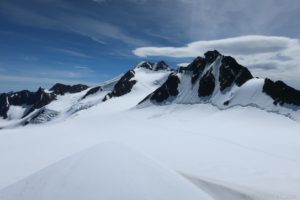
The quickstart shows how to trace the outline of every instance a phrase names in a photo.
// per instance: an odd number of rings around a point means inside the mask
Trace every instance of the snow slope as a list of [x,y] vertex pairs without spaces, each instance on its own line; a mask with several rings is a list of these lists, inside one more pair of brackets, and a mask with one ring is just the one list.
[[[278,197],[287,197],[291,199],[300,199],[299,187],[300,183],[300,175],[299,171],[300,165],[299,124],[283,116],[249,107],[235,107],[231,109],[221,111],[215,107],[207,104],[154,106],[141,109],[134,108],[140,99],[135,97],[135,93],[130,93],[120,98],[114,98],[104,103],[99,104],[86,110],[79,111],[76,115],[63,122],[38,125],[31,125],[21,128],[0,130],[0,188],[5,188],[68,156],[99,143],[107,141],[112,141],[124,144],[152,158],[168,168],[181,173],[190,175],[196,179],[200,177],[202,181],[216,183],[207,185],[200,191],[205,191],[215,199],[222,199],[224,192],[219,193],[215,185],[220,185],[235,194],[240,193],[246,195],[251,199],[278,199]],[[110,151],[115,151],[113,147]]]
[[[106,103],[102,101],[106,95],[113,90],[114,86],[122,76],[122,74],[113,79],[100,84],[101,90],[93,94],[83,98],[91,88],[88,89],[81,92],[71,94],[67,93],[63,95],[57,95],[56,100],[47,105],[40,109],[36,110],[27,116],[23,118],[20,117],[24,114],[24,108],[21,106],[11,106],[8,112],[8,119],[5,120],[0,117],[0,128],[13,128],[31,123],[37,124],[35,123],[55,122],[62,121],[67,118],[71,116],[80,110],[87,109],[101,103]],[[134,98],[143,99],[147,95],[160,86],[166,79],[169,73],[169,70],[163,70],[155,71],[148,69],[138,67],[132,68],[135,73],[133,80],[137,81],[130,92],[133,94]],[[40,116],[40,112],[44,110],[46,114]],[[36,117],[39,120],[35,120]]]
[[194,185],[173,171],[158,164],[154,161],[122,145],[114,143],[103,143],[70,156],[30,176],[19,182],[0,191],[0,199],[5,200],[68,200],[77,200],[86,199],[90,200],[97,199],[115,200],[124,199],[132,200],[155,199],[169,199],[178,200],[187,199],[191,200],[195,199],[211,200],[210,196],[200,190]]
[[[65,197],[83,199],[96,198],[121,199],[232,199],[261,199],[300,199],[300,128],[298,107],[274,104],[274,100],[263,92],[264,79],[252,78],[238,86],[235,82],[222,92],[217,81],[209,96],[199,97],[198,93],[201,79],[208,83],[219,80],[220,56],[217,59],[205,66],[204,71],[192,85],[191,78],[195,75],[192,71],[178,72],[166,70],[164,63],[153,65],[146,63],[140,63],[130,74],[130,79],[120,77],[101,85],[102,89],[84,98],[89,89],[75,94],[63,94],[54,101],[28,116],[25,120],[41,120],[53,117],[48,124],[29,124],[24,127],[19,126],[12,129],[0,129],[0,195],[6,199],[30,199],[37,197],[48,199],[56,199]],[[178,94],[169,98],[162,103],[153,103],[150,98],[154,91],[166,95],[170,94],[169,86],[175,86]],[[122,79],[125,82],[118,85],[122,89],[103,102],[106,95],[114,92],[116,84]],[[168,85],[164,84],[171,73],[178,78],[180,82],[173,81]],[[20,110],[13,107],[8,115],[17,117]],[[21,121],[1,121],[11,127]],[[140,106],[136,106],[149,94],[148,98]],[[209,70],[214,77],[205,75]],[[284,96],[285,100],[289,101],[291,96]],[[155,70],[160,68],[164,70],[152,71],[154,65]],[[39,117],[33,116],[41,111]]]

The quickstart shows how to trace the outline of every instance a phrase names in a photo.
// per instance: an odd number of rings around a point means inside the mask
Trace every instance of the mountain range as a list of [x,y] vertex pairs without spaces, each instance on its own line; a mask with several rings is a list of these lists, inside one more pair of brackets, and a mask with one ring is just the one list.
[[80,84],[71,86],[58,83],[48,89],[40,88],[35,92],[25,90],[18,92],[1,93],[0,98],[0,107],[1,111],[0,124],[0,200],[37,200],[126,199],[142,200],[155,199],[200,199],[213,200],[228,199],[233,200],[300,199],[299,183],[300,177],[300,134],[299,91],[282,82],[253,76],[248,68],[239,64],[233,57],[223,55],[215,50],[194,59],[189,65],[173,69],[163,61],[155,63],[144,61],[132,67],[126,72],[112,79],[92,87]]
[[[1,128],[10,127],[32,123],[42,123],[58,119],[62,116],[71,115],[78,111],[109,100],[113,98],[118,98],[129,93],[136,88],[142,87],[148,94],[140,99],[137,107],[168,104],[174,103],[181,104],[209,103],[221,109],[226,109],[236,106],[253,106],[268,111],[282,114],[294,119],[298,119],[298,112],[300,104],[300,91],[289,86],[282,81],[274,81],[268,78],[263,78],[253,77],[248,68],[241,65],[231,56],[224,56],[216,50],[205,52],[203,57],[197,57],[188,66],[171,69],[163,60],[156,63],[144,61],[139,64],[125,73],[111,80],[97,86],[91,87],[81,84],[71,86],[58,83],[49,89],[40,88],[35,92],[25,90],[0,94],[0,117],[8,122]],[[51,105],[59,104],[59,100],[63,102],[68,98],[75,100],[70,102],[59,108]],[[93,98],[93,102],[87,101]]]

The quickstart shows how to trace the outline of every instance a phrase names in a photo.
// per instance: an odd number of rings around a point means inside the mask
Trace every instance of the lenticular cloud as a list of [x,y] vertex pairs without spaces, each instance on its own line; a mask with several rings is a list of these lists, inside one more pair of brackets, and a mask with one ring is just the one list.
[[270,53],[279,52],[287,50],[291,48],[300,48],[299,40],[285,37],[268,36],[252,35],[244,36],[224,39],[203,41],[197,41],[190,43],[185,46],[181,47],[144,47],[138,48],[133,51],[134,54],[141,57],[154,56],[160,56],[175,57],[179,58],[184,57],[194,57],[202,54],[206,52],[207,50],[216,49],[227,54],[245,55],[252,54]]

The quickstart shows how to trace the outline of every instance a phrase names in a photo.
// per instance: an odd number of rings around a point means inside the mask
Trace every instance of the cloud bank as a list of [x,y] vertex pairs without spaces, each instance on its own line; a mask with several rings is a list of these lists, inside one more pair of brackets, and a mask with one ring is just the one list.
[[151,57],[158,56],[178,58],[191,58],[203,55],[206,51],[215,49],[226,55],[230,55],[234,57],[242,64],[250,68],[257,76],[271,76],[273,78],[278,79],[283,78],[287,80],[297,80],[300,76],[300,40],[286,37],[255,35],[247,35],[249,36],[244,36],[222,39],[217,40],[197,41],[193,42],[181,47],[143,47],[133,50],[133,52],[136,56],[143,57]]

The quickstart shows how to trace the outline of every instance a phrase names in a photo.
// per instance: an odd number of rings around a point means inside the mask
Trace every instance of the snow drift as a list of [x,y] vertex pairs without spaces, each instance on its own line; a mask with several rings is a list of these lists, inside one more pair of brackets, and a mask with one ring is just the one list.
[[0,200],[7,200],[80,200],[84,199],[91,200],[97,200],[101,199],[110,200],[118,200],[122,199],[135,200],[148,200],[152,199],[159,200],[165,200],[169,199],[176,200],[181,200],[185,199],[194,200],[208,200],[212,199],[211,197],[191,183],[173,171],[164,167],[143,155],[127,147],[120,144],[110,142],[97,145],[89,149],[82,151],[60,161],[0,191]]

